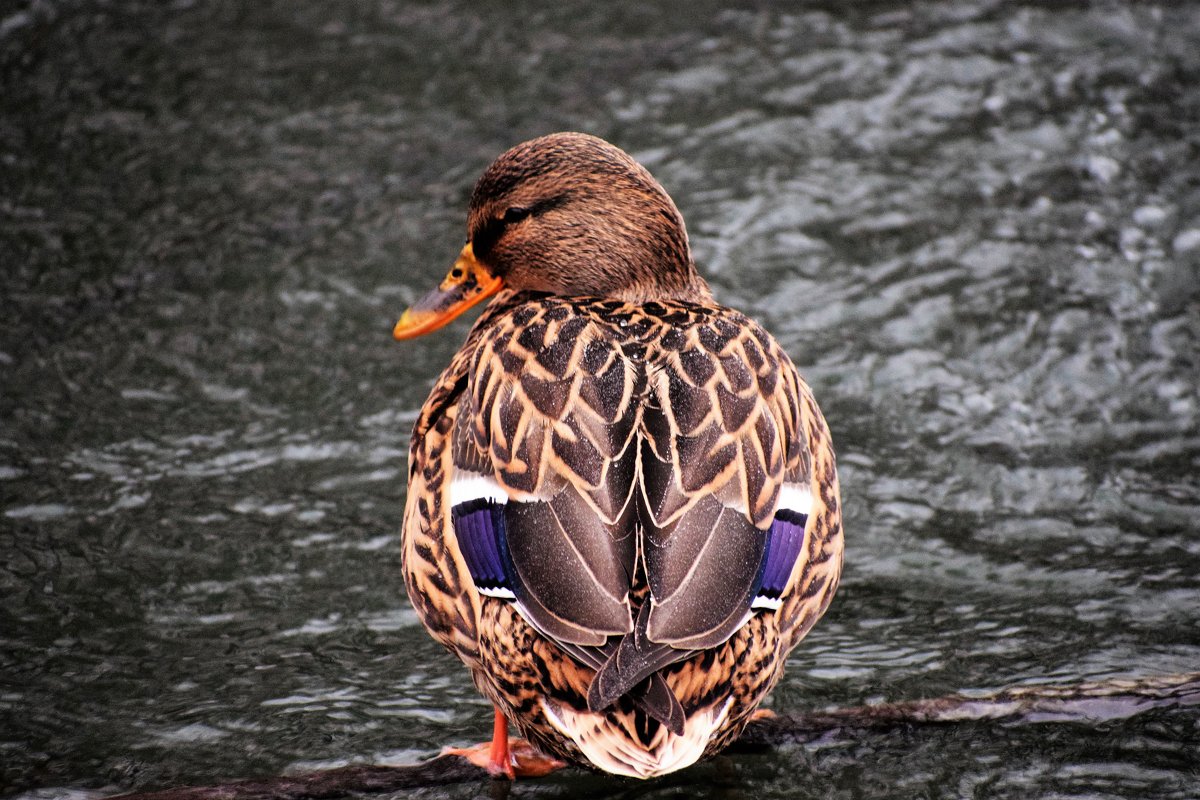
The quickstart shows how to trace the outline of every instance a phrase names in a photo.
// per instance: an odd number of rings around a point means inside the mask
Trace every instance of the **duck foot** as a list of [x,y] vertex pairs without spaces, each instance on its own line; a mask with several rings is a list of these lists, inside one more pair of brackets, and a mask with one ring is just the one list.
[[779,715],[774,710],[763,708],[759,708],[752,712],[750,716],[750,723],[777,719]]
[[540,777],[566,766],[565,762],[543,754],[536,750],[527,740],[521,739],[510,740],[508,736],[507,720],[498,707],[495,711],[492,741],[467,748],[444,748],[443,754],[456,755],[485,770],[494,778],[512,780],[518,777]]

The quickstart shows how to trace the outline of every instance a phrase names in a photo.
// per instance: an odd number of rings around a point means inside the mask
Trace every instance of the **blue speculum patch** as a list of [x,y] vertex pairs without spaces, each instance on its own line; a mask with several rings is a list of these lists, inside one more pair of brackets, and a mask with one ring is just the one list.
[[786,509],[779,509],[767,533],[767,546],[763,561],[752,607],[759,608],[772,608],[781,596],[804,542],[804,532],[807,521],[807,514]]
[[451,509],[451,519],[460,548],[474,582],[482,594],[513,599],[513,570],[507,548],[507,536],[503,505],[485,498],[481,498],[459,504]]

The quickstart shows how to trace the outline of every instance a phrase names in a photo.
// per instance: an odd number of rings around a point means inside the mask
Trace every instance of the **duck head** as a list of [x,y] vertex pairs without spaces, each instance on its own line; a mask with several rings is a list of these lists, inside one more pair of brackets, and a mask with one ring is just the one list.
[[524,142],[504,153],[484,173],[472,191],[468,215],[468,240],[442,284],[407,310],[394,328],[395,339],[407,339],[438,329],[469,308],[504,289],[574,296],[603,296],[633,302],[668,299],[702,301],[712,299],[707,285],[695,270],[682,217],[669,195],[647,170],[620,149],[596,137],[579,133],[557,133]]

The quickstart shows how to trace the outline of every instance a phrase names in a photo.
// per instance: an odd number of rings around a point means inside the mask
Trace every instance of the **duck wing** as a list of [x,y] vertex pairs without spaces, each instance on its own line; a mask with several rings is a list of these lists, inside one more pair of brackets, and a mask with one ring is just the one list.
[[[512,598],[525,618],[543,634],[567,646],[599,647],[634,630],[630,597],[637,556],[636,512],[633,500],[638,453],[635,430],[646,377],[625,359],[611,333],[594,317],[576,312],[569,304],[548,299],[524,304],[494,324],[478,346],[453,443],[454,474],[450,489],[456,532],[472,573],[487,574],[481,590]],[[479,524],[461,522],[468,517],[485,521]]]
[[599,711],[627,693],[671,729],[682,726],[682,711],[658,674],[663,667],[727,640],[772,593],[777,599],[796,559],[805,524],[778,520],[779,513],[807,513],[807,450],[799,446],[798,375],[778,345],[757,325],[728,309],[543,298],[520,305],[492,325],[477,347],[454,436],[450,505],[460,548],[480,592],[511,600],[531,625],[597,673],[587,703]]
[[646,677],[683,656],[724,643],[758,609],[777,609],[803,544],[810,505],[810,458],[800,426],[800,379],[793,365],[774,340],[756,324],[729,309],[718,309],[687,326],[674,324],[660,338],[640,426],[640,509],[644,535],[642,554],[651,597],[638,614],[635,632],[624,639],[593,685],[590,706],[601,708]]

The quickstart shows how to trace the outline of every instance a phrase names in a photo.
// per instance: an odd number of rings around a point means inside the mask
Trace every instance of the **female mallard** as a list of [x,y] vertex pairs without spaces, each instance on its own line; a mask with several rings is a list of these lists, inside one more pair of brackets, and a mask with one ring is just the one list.
[[694,267],[681,214],[659,183],[627,154],[594,136],[563,132],[532,140],[503,153],[480,178],[470,199],[467,243],[441,286],[406,311],[393,332],[399,340],[432,331],[487,297],[493,298],[432,390],[413,431],[403,537],[404,574],[411,600],[428,631],[469,666],[477,686],[496,706],[496,733],[489,755],[492,774],[511,774],[506,717],[544,753],[609,772],[645,778],[683,768],[731,743],[780,676],[787,655],[827,608],[839,581],[843,550],[838,485],[828,429],[808,387],[774,338],[740,313],[717,304]]

